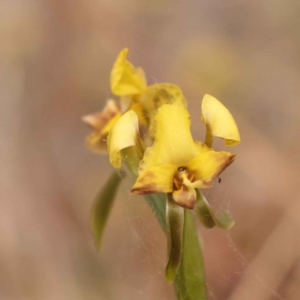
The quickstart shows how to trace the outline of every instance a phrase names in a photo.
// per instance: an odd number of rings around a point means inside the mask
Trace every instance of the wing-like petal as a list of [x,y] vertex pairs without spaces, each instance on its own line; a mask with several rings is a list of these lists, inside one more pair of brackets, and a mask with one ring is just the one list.
[[197,180],[201,180],[204,182],[209,182],[221,173],[227,167],[234,161],[235,155],[225,151],[217,152],[213,150],[209,150],[211,151],[202,152],[195,158],[190,161],[187,166],[189,173],[193,174]]
[[214,136],[219,137],[224,139],[227,146],[232,146],[236,145],[240,143],[240,136],[238,128],[235,121],[233,117],[229,111],[222,103],[212,96],[206,94],[202,101],[202,120],[207,126],[213,137]]
[[176,166],[172,165],[161,165],[159,166],[153,167],[142,172],[140,174],[138,178],[131,191],[134,194],[140,195],[144,194],[161,193],[169,193],[173,191],[173,179],[175,174],[177,170]]
[[116,168],[121,168],[122,160],[120,151],[128,147],[136,145],[139,138],[138,117],[134,111],[131,110],[123,114],[110,131],[107,140],[110,157],[110,161],[112,165]]

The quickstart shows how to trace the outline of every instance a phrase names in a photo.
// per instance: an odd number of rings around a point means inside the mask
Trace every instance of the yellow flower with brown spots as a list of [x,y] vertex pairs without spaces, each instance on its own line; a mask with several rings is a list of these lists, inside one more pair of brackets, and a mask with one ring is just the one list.
[[192,209],[196,202],[196,188],[208,188],[212,186],[211,181],[216,177],[228,166],[234,161],[235,155],[225,151],[217,152],[200,142],[194,141],[191,135],[190,128],[190,116],[187,110],[181,104],[175,103],[171,105],[164,105],[158,109],[155,119],[155,141],[152,147],[147,148],[139,168],[139,176],[131,191],[133,194],[172,193],[173,198],[176,203],[186,208]]

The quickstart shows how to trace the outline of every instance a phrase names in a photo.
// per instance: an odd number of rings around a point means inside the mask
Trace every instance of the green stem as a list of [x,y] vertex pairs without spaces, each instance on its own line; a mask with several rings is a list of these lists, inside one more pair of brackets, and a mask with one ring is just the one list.
[[165,198],[163,194],[149,194],[144,196],[157,219],[161,226],[164,231],[166,231],[166,202]]
[[184,237],[183,238],[183,250],[182,261],[180,267],[179,272],[175,280],[176,295],[178,300],[207,300],[207,295],[205,277],[205,270],[202,252],[197,233],[197,230],[192,212],[192,211],[185,209]]
[[[180,300],[206,300],[207,296],[205,278],[205,271],[201,246],[200,246],[197,233],[197,229],[195,224],[193,215],[191,210],[184,209],[184,225],[183,246],[182,259],[178,273],[175,279],[175,284],[177,299]],[[163,194],[150,194],[145,196],[146,199],[163,230],[166,232],[166,202]],[[136,178],[138,173],[138,167],[140,160],[138,153],[132,148],[127,148],[122,151],[125,162],[132,175]]]
[[167,194],[166,208],[167,240],[168,258],[168,262],[165,271],[165,277],[168,282],[173,282],[178,272],[182,259],[183,240],[184,222],[184,208],[180,206],[174,201],[171,193]]

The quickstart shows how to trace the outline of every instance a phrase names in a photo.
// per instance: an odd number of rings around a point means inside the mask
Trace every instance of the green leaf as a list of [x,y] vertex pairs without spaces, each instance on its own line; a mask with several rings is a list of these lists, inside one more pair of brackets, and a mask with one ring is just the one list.
[[100,249],[103,233],[110,212],[114,201],[117,190],[121,181],[125,174],[119,174],[115,171],[101,190],[96,197],[93,205],[91,219],[92,225],[92,229],[94,236],[96,246],[98,250]]
[[167,281],[172,282],[177,274],[181,261],[182,248],[183,240],[184,218],[184,208],[176,204],[172,198],[172,194],[167,194],[166,216],[167,230],[167,241],[168,251],[169,257],[165,272],[165,277]]
[[178,300],[206,300],[207,298],[206,286],[205,277],[205,271],[202,253],[198,238],[197,231],[192,212],[193,211],[185,209],[185,212],[183,246],[182,261],[180,266],[178,275],[176,276],[175,283],[176,292]]
[[149,195],[144,195],[144,196],[153,212],[161,226],[164,231],[166,231],[166,204],[165,195],[163,194],[147,194]]
[[195,208],[196,212],[196,213],[204,227],[208,228],[212,228],[216,225],[214,220],[211,215],[210,211],[204,201],[198,201]]
[[202,193],[202,192],[197,191],[197,198],[196,211],[199,218],[202,224],[207,228],[213,228],[215,225],[223,229],[229,229],[233,226],[235,222],[231,218],[227,211],[222,212],[220,217],[218,218],[215,214],[212,208]]

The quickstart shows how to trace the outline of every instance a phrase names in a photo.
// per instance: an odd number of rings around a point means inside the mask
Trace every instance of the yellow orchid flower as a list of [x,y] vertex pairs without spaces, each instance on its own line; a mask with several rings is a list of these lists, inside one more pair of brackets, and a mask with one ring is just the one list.
[[[187,110],[185,97],[178,86],[168,83],[160,83],[148,86],[145,74],[141,68],[137,68],[127,60],[128,49],[122,49],[113,65],[110,78],[111,91],[119,100],[109,100],[101,112],[85,116],[81,119],[95,131],[87,137],[86,144],[92,150],[98,152],[109,152],[110,163],[116,168],[121,168],[123,159],[126,166],[126,173],[136,179],[131,190],[131,194],[144,195],[167,237],[168,260],[165,271],[165,279],[170,282],[180,279],[176,284],[178,299],[189,290],[193,299],[206,299],[206,290],[203,260],[192,212],[189,210],[194,208],[202,224],[207,228],[219,227],[225,229],[231,228],[234,222],[226,210],[218,216],[199,189],[212,188],[212,181],[234,161],[236,155],[225,151],[215,152],[211,147],[214,135],[224,139],[226,144],[232,146],[240,143],[240,136],[235,122],[229,111],[216,99],[209,95],[205,95],[202,102],[202,120],[206,125],[207,130],[205,143],[194,141],[190,131],[191,123],[190,116]],[[95,199],[92,217],[93,231],[98,248],[102,239],[103,233],[116,193],[124,172],[114,172]],[[194,276],[187,276],[190,272]]]
[[136,69],[130,62],[126,60],[128,49],[124,49],[119,54],[113,66],[111,73],[111,86],[112,92],[116,95],[121,96],[119,102],[113,100],[109,100],[104,108],[101,112],[82,117],[82,121],[88,124],[94,131],[94,132],[87,137],[86,142],[87,147],[91,150],[103,154],[108,152],[106,140],[109,132],[122,115],[125,112],[130,109],[136,112],[139,118],[141,126],[148,127],[148,122],[145,117],[145,111],[141,104],[135,101],[133,97],[134,95],[142,93],[146,87],[146,78],[143,70],[139,68]]
[[206,125],[207,130],[205,144],[211,148],[213,137],[214,136],[222,138],[227,146],[234,146],[240,143],[241,140],[238,128],[233,117],[227,108],[219,101],[211,95],[206,94],[202,101],[202,120]]
[[171,193],[175,202],[181,206],[191,209],[194,207],[196,200],[196,188],[208,188],[212,186],[211,181],[233,162],[235,155],[225,151],[217,152],[209,148],[203,143],[194,141],[190,132],[190,115],[183,105],[178,103],[162,105],[157,111],[154,119],[156,124],[154,144],[145,151],[143,160],[140,162],[139,171],[139,175],[131,191],[132,193],[137,195],[157,193]]
[[186,106],[186,101],[179,87],[173,84],[164,83],[147,86],[146,77],[144,71],[140,68],[135,68],[127,59],[128,49],[124,48],[119,54],[112,68],[110,80],[111,84],[111,90],[115,95],[120,97],[119,101],[109,100],[104,108],[101,112],[94,114],[85,116],[81,119],[95,130],[87,137],[86,142],[87,147],[93,151],[101,153],[107,153],[106,139],[108,134],[117,121],[118,121],[122,114],[130,110],[134,111],[138,117],[138,121],[141,133],[145,133],[149,132],[151,137],[153,136],[153,119],[156,109],[165,104],[171,104],[175,102],[179,102]]

